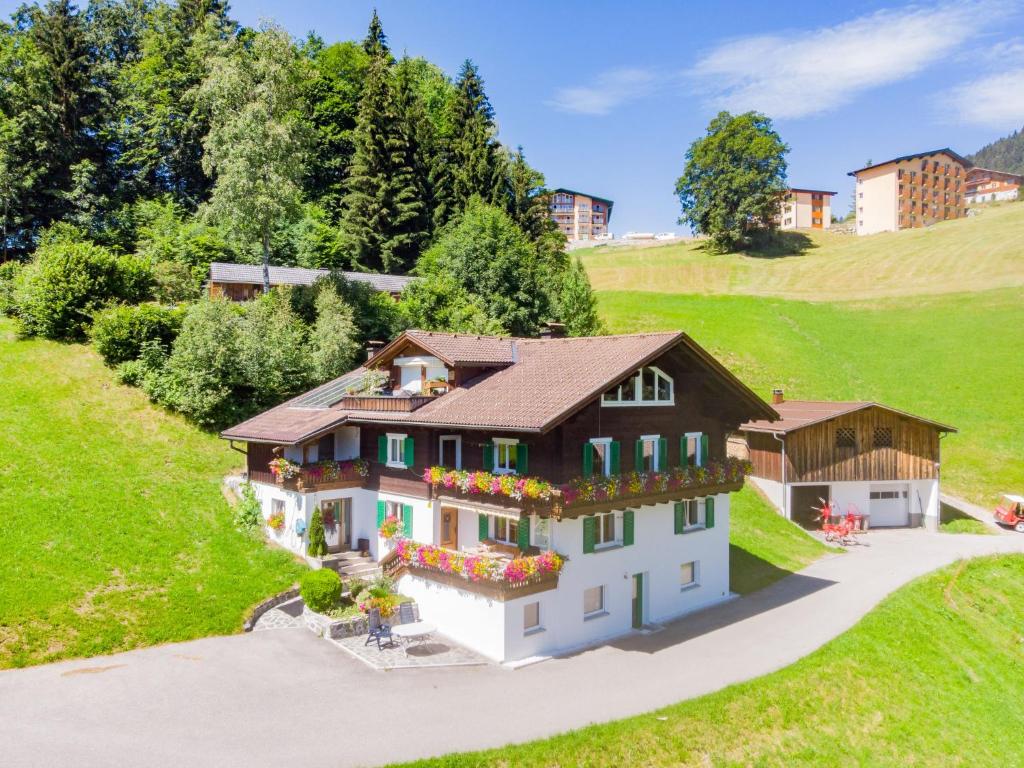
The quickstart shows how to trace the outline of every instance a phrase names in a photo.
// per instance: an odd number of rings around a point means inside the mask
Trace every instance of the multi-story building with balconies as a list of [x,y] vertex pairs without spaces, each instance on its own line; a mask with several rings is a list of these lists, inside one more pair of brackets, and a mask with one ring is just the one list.
[[853,171],[848,174],[856,179],[855,199],[856,229],[858,235],[926,226],[941,221],[960,218],[966,215],[965,198],[967,170],[971,163],[949,148],[944,148],[900,157]]
[[831,225],[831,199],[837,192],[830,191],[790,188],[783,197],[777,222],[780,229],[787,230],[804,228],[817,229],[828,229]]
[[608,236],[608,227],[613,205],[613,201],[566,189],[560,188],[553,191],[550,196],[549,209],[551,218],[570,241],[604,239]]
[[248,478],[260,500],[273,542],[305,556],[314,509],[321,510],[329,550],[379,567],[441,633],[498,662],[513,661],[589,645],[729,599],[729,495],[742,486],[746,465],[726,456],[727,435],[748,420],[778,418],[778,414],[686,335],[676,332],[581,338],[526,339],[473,336],[408,330],[370,356],[364,366],[221,433],[224,438],[246,444]]
[[1024,180],[1024,176],[978,167],[973,167],[967,172],[965,199],[968,204],[1017,199],[1020,187]]

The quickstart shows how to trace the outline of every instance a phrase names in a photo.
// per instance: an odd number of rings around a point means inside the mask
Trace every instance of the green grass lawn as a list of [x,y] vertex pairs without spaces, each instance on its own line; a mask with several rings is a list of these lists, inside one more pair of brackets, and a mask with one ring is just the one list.
[[800,570],[826,553],[840,551],[830,549],[796,525],[780,516],[767,501],[748,485],[730,497],[730,586],[733,592],[745,594],[758,590],[791,573]]
[[645,715],[579,730],[534,743],[414,763],[418,766],[516,766],[757,766],[787,768],[798,766],[1008,766],[1021,764],[1024,711],[1020,705],[1024,662],[1024,555],[972,559],[926,576],[895,592],[849,631],[801,661],[778,672]]
[[0,319],[0,429],[5,443],[0,465],[0,668],[113,652],[156,643],[238,631],[248,607],[291,584],[300,570],[290,557],[236,531],[219,488],[221,477],[243,460],[224,443],[149,404],[139,391],[116,385],[91,348],[40,341],[15,341],[10,322]]
[[943,223],[931,227],[862,237],[821,231],[782,232],[777,246],[768,253],[719,255],[708,253],[698,241],[643,247],[607,246],[579,250],[596,290],[626,290],[694,294],[739,294],[826,301],[977,291],[1024,286],[1024,203],[1010,203],[982,206],[977,216]]
[[1003,491],[1024,491],[1024,432],[1014,427],[1024,412],[1024,387],[1019,386],[1016,369],[1024,358],[1024,305],[1018,290],[998,290],[980,293],[886,299],[865,303],[818,303],[748,296],[708,296],[612,291],[599,293],[600,311],[613,332],[682,329],[715,354],[746,383],[765,398],[773,386],[782,386],[790,398],[874,400],[955,426],[961,431],[942,441],[942,479],[945,488],[989,508]]

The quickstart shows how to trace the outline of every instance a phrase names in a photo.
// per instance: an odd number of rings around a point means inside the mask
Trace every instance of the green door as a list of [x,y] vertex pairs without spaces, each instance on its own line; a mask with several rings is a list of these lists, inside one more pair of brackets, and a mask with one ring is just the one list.
[[638,573],[633,575],[632,594],[632,628],[637,629],[642,627],[644,623],[643,598],[643,573]]

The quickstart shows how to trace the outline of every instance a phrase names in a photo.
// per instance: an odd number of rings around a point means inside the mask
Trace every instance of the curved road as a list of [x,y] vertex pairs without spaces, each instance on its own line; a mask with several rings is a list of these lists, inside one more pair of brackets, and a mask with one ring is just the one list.
[[869,546],[829,556],[759,592],[686,618],[653,635],[632,636],[609,645],[515,671],[490,666],[381,672],[370,670],[341,650],[300,628],[213,638],[0,673],[0,763],[7,767],[66,765],[78,768],[121,766],[228,767],[371,765],[529,740],[593,723],[637,714],[773,671],[801,658],[851,626],[887,594],[921,574],[967,556],[1024,551],[1024,535],[971,536],[896,530],[871,532]]

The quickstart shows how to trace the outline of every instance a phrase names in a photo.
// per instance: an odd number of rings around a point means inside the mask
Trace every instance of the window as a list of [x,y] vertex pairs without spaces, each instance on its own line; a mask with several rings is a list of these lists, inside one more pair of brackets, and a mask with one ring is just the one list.
[[893,431],[891,427],[877,427],[874,429],[873,440],[873,444],[875,448],[886,447],[893,448]]
[[272,498],[271,511],[272,514],[285,514],[285,501],[281,499],[275,499],[277,498],[273,499]]
[[603,586],[597,586],[585,590],[583,597],[583,612],[585,618],[597,616],[604,613],[605,607]]
[[685,510],[684,529],[691,529],[705,526],[706,516],[706,507],[704,499],[689,499],[684,502],[685,506]]
[[492,538],[497,542],[515,545],[518,543],[519,520],[498,516],[492,516]]
[[461,451],[461,436],[457,435],[447,435],[439,437],[439,464],[445,467],[461,469],[462,460]]
[[856,449],[856,434],[855,429],[847,427],[836,428],[835,435],[835,447],[845,449]]
[[703,444],[705,443],[703,433],[687,433],[684,437],[685,449],[685,465],[690,466],[703,466],[705,460]]
[[589,449],[591,453],[591,466],[593,472],[604,476],[608,476],[612,474],[612,442],[611,438],[594,438],[589,441]]
[[621,539],[617,536],[618,526],[615,512],[607,512],[595,515],[596,522],[595,527],[595,548],[599,548],[621,544]]
[[524,634],[530,634],[542,629],[540,622],[540,602],[535,602],[524,605]]
[[335,460],[335,435],[332,431],[319,439],[317,447],[317,461]]
[[387,433],[387,466],[392,467],[406,467],[406,457],[405,452],[407,435]]
[[621,384],[605,393],[602,399],[602,405],[632,405],[636,404],[651,405],[671,405],[674,401],[673,380],[666,374],[658,368],[651,366],[641,369]]
[[699,586],[699,561],[692,561],[684,563],[680,566],[680,585],[682,590],[686,590],[694,587]]
[[550,522],[549,518],[543,517],[538,517],[532,527],[533,545],[543,551],[550,549]]
[[401,522],[404,522],[405,515],[404,512],[404,506],[401,502],[391,501],[385,501],[385,518],[394,517]]
[[643,435],[638,442],[636,460],[637,458],[635,470],[646,472],[656,472],[661,470],[660,452],[661,440],[659,435]]
[[869,494],[869,500],[897,500],[901,498],[907,498],[907,491],[902,491],[894,490],[892,491],[871,491]]
[[494,464],[493,471],[498,474],[515,474],[517,470],[517,455],[518,439],[494,438]]

